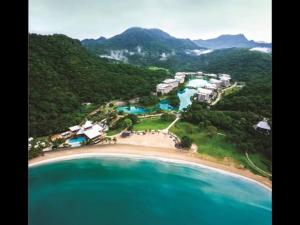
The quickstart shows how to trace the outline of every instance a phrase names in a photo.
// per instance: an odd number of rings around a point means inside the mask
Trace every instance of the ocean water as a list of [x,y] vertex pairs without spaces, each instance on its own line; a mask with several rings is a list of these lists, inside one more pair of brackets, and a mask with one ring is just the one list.
[[147,159],[136,159],[109,157],[75,159],[29,167],[29,225],[134,225],[242,225],[271,225],[271,192],[257,184],[207,169],[190,165],[186,165]]

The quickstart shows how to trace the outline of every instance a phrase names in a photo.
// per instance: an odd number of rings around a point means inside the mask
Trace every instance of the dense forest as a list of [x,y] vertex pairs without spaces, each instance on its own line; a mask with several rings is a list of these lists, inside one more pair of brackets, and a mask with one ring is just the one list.
[[160,82],[169,75],[163,70],[153,71],[140,68],[126,64],[115,64],[105,59],[102,59],[87,51],[81,44],[79,40],[75,40],[63,35],[51,35],[47,36],[43,35],[29,34],[29,57],[28,61],[29,73],[29,135],[34,136],[46,135],[62,131],[69,126],[78,123],[82,118],[82,103],[87,102],[98,104],[114,99],[122,99],[127,100],[134,97],[149,95],[151,91],[155,91],[155,85]]

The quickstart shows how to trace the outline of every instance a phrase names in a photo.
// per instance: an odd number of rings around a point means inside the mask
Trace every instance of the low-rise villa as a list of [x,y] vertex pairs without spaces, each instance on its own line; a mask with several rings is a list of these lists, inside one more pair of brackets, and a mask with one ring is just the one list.
[[77,125],[75,126],[69,127],[69,130],[72,132],[76,132],[80,130],[81,128],[81,126]]
[[197,99],[198,101],[202,102],[206,102],[210,100],[211,96],[213,93],[213,91],[208,89],[202,88],[198,88]]
[[228,77],[221,77],[220,79],[222,83],[221,82],[222,86],[226,87],[230,86],[230,79],[232,78]]

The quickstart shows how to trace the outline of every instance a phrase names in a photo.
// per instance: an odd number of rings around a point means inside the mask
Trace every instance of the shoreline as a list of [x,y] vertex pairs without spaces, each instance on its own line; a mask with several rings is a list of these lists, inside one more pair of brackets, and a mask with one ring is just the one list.
[[125,157],[141,159],[151,159],[168,162],[179,163],[187,165],[191,165],[209,169],[225,174],[243,179],[257,184],[271,191],[272,191],[272,182],[268,178],[257,175],[245,169],[239,169],[235,167],[226,165],[220,163],[214,162],[197,157],[194,153],[181,151],[168,148],[161,148],[138,145],[118,144],[111,144],[109,145],[94,145],[68,149],[51,152],[45,152],[43,156],[32,159],[28,161],[28,167],[36,166],[44,164],[58,161],[97,156],[101,156]]

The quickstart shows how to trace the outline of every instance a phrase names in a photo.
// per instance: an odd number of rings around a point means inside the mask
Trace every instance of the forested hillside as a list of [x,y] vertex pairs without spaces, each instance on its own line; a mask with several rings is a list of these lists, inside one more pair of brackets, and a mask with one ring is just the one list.
[[82,47],[80,41],[72,39],[63,35],[53,35],[49,36],[29,34],[29,57],[28,61],[29,73],[29,134],[34,136],[39,135],[47,135],[52,133],[61,131],[67,127],[73,125],[81,120],[80,114],[82,102],[102,103],[114,99],[129,99],[138,96],[145,96],[155,89],[155,85],[169,75],[162,70],[155,71],[147,70],[124,64],[111,64],[108,60],[99,58]]

